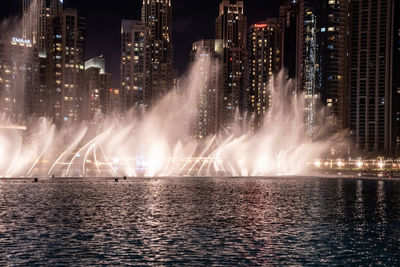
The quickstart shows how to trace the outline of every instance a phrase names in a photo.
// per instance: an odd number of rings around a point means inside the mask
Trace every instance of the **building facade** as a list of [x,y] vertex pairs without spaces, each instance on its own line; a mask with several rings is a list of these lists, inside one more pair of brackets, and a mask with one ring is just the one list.
[[316,116],[321,104],[327,107],[327,115],[325,120],[329,125],[329,133],[335,133],[348,128],[348,93],[347,89],[348,59],[348,35],[349,31],[348,16],[348,1],[344,0],[325,0],[321,1],[311,0],[300,0],[296,2],[298,13],[297,63],[296,72],[297,79],[296,88],[305,93],[305,117],[307,134],[313,139],[320,131],[320,125],[318,125]]
[[222,40],[201,40],[193,43],[192,47],[191,58],[192,62],[197,58],[205,62],[204,63],[199,70],[202,73],[198,74],[205,79],[204,86],[200,93],[196,113],[196,118],[194,122],[193,135],[197,138],[203,138],[217,133],[220,127],[220,123],[223,118],[222,116],[223,106],[223,60],[224,52]]
[[248,78],[248,63],[247,40],[247,19],[244,13],[244,6],[243,1],[231,0],[224,0],[220,3],[219,10],[219,15],[216,21],[216,39],[223,40],[224,56],[224,102],[223,123],[225,127],[229,127],[229,125],[234,119],[236,114],[243,115],[247,108]]
[[84,115],[86,120],[92,123],[96,114],[100,113],[107,114],[110,110],[108,103],[109,102],[111,85],[111,74],[105,72],[105,60],[104,56],[100,56],[89,59],[85,63],[85,82],[84,109]]
[[84,118],[90,122],[92,122],[96,115],[101,113],[107,115],[113,111],[110,107],[110,96],[112,92],[110,92],[111,88],[111,74],[107,73],[101,73],[101,69],[96,67],[92,67],[85,69],[85,83],[84,108]]
[[297,68],[296,67],[297,72],[296,77],[297,77],[296,86],[299,91],[304,93],[305,99],[304,117],[305,117],[306,134],[312,139],[314,137],[316,130],[316,105],[318,100],[317,79],[317,69],[318,65],[317,60],[317,42],[316,38],[317,30],[315,9],[314,9],[312,0],[301,0],[298,2],[299,18],[298,29]]
[[105,113],[108,114],[115,113],[119,113],[121,104],[120,102],[121,100],[120,93],[120,89],[116,88],[110,88],[107,95],[106,93],[104,96],[106,97],[103,100],[105,104],[104,103]]
[[174,75],[173,62],[174,53],[173,55],[172,32],[172,11],[171,0],[144,0],[142,10],[142,21],[144,25],[148,30],[148,40],[150,41],[151,75],[150,82],[151,80],[151,101],[150,106],[157,102],[171,90],[173,89],[173,79]]
[[400,14],[400,1],[398,0],[394,2],[394,8],[392,9],[393,23],[393,40],[394,38],[393,47],[393,60],[392,64],[393,68],[393,80],[392,91],[394,95],[393,100],[393,116],[392,120],[393,124],[392,135],[392,156],[399,157],[400,155],[400,16],[395,16],[395,14]]
[[[294,0],[286,0],[280,8],[279,18],[282,25],[282,37],[281,58],[282,68],[284,72],[284,77],[287,79],[296,79],[297,57],[297,52],[296,48],[298,47],[297,41],[298,23],[298,18],[299,14],[298,10],[298,6]],[[296,87],[292,89],[296,91]]]
[[91,68],[92,67],[99,68],[100,70],[100,74],[104,74],[105,72],[105,57],[102,55],[98,56],[97,56],[90,59],[85,62],[85,69]]
[[135,107],[142,106],[147,108],[151,106],[152,100],[152,85],[151,81],[152,61],[151,44],[148,33],[148,29],[141,21],[127,20],[122,20],[121,37],[121,88],[120,92],[122,106],[121,107],[123,112]]
[[15,122],[23,122],[23,119],[30,116],[37,116],[39,99],[38,95],[39,89],[39,63],[37,49],[33,47],[31,40],[14,37],[10,35],[6,34],[0,37],[0,113],[4,114]]
[[351,15],[350,66],[349,82],[350,90],[350,129],[358,149],[370,155],[383,153],[388,154],[392,153],[396,138],[393,134],[393,115],[396,116],[396,110],[394,110],[397,91],[393,86],[394,60],[395,56],[393,47],[395,32],[394,26],[398,23],[398,14],[394,14],[396,0],[383,0],[379,1],[367,0],[351,0]]
[[83,104],[83,119],[87,120],[87,121],[91,122],[97,113],[101,111],[100,88],[100,68],[94,67],[89,68],[85,69],[85,90],[83,98],[84,99]]
[[348,19],[349,5],[347,0],[334,0],[322,2],[318,7],[317,18],[317,45],[318,43],[317,52],[318,59],[317,78],[317,87],[320,94],[322,103],[327,106],[327,121],[330,125],[329,133],[333,134],[348,128],[348,79],[348,52],[349,30],[349,21]]
[[22,32],[22,36],[23,38],[31,40],[33,45],[37,47],[40,55],[46,54],[47,36],[51,21],[54,17],[58,15],[63,8],[63,0],[22,0],[23,15],[22,18],[23,27]]
[[102,113],[108,115],[116,110],[111,104],[111,100],[110,99],[114,89],[111,88],[112,74],[108,73],[101,74],[100,72],[100,109]]
[[271,93],[270,91],[273,85],[275,75],[279,73],[282,67],[281,49],[282,47],[282,25],[279,18],[273,18],[251,25],[250,30],[250,43],[249,55],[250,71],[250,90],[248,96],[248,108],[250,113],[254,118],[254,127],[257,128],[262,124],[263,119],[267,114],[268,110],[272,103]]
[[47,46],[46,71],[46,94],[43,99],[47,103],[47,115],[52,118],[55,124],[59,126],[65,123],[74,122],[78,122],[84,119],[84,91],[85,86],[84,81],[85,72],[84,68],[85,60],[85,32],[86,30],[84,18],[78,16],[78,11],[74,9],[65,9],[56,16],[52,21],[49,33],[49,45]]
[[46,83],[46,65],[47,67],[46,58],[47,49],[46,47],[49,43],[49,33],[52,21],[63,9],[63,0],[22,0],[22,38],[31,40],[32,44],[38,51],[40,68],[40,80],[39,78],[40,86],[38,96],[39,116],[47,116],[47,104],[45,99],[47,94]]

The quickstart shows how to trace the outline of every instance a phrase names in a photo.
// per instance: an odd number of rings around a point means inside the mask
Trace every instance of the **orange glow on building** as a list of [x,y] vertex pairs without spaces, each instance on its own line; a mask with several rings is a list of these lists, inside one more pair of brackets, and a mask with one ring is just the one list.
[[265,28],[267,25],[268,24],[255,24],[255,28]]

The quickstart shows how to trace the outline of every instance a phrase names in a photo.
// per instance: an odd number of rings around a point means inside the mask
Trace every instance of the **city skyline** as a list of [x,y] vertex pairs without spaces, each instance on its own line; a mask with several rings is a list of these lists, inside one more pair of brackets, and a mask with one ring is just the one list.
[[[235,121],[245,121],[253,131],[258,132],[266,121],[274,116],[273,91],[278,87],[289,87],[288,94],[282,97],[289,101],[289,94],[300,96],[306,139],[312,142],[325,137],[345,132],[354,141],[351,145],[331,147],[332,155],[349,151],[363,151],[373,155],[382,152],[390,156],[400,149],[399,118],[400,111],[398,101],[400,93],[397,64],[399,52],[397,45],[400,34],[399,19],[394,15],[400,4],[399,0],[387,0],[377,3],[370,0],[314,0],[282,1],[276,16],[253,17],[246,7],[246,1],[234,0],[220,0],[214,11],[200,15],[206,18],[212,13],[214,30],[210,30],[208,24],[198,28],[178,24],[179,16],[173,11],[185,7],[181,2],[168,0],[148,0],[141,2],[141,6],[126,5],[140,12],[140,19],[124,19],[118,11],[109,12],[109,16],[118,16],[119,27],[118,50],[112,45],[115,39],[105,39],[108,31],[89,25],[97,19],[86,18],[84,11],[60,0],[21,0],[19,5],[22,19],[5,21],[0,37],[3,41],[1,93],[5,111],[18,123],[24,124],[30,115],[48,117],[58,127],[70,122],[91,122],[97,112],[109,115],[107,110],[116,110],[123,119],[143,106],[145,110],[153,110],[167,94],[173,98],[186,90],[180,81],[187,78],[174,62],[190,57],[187,64],[197,65],[195,52],[217,60],[211,81],[203,80],[206,84],[202,90],[202,100],[187,111],[199,114],[199,132],[192,135],[201,139],[220,131],[235,132]],[[214,36],[197,39],[191,43],[192,50],[188,54],[181,48],[180,33],[188,33],[187,41],[205,29]],[[30,63],[18,60],[16,47],[24,47],[35,55]],[[96,47],[104,52],[91,56],[94,50],[87,44],[94,35],[103,39]],[[104,47],[120,54],[118,62],[108,57]],[[105,18],[93,7],[91,12],[110,24],[112,19]],[[100,68],[88,69],[97,57],[102,63]],[[222,41],[221,54],[212,52]],[[170,102],[171,109],[184,103]],[[197,71],[204,74],[207,68],[203,65]],[[188,76],[193,69],[185,65]],[[14,54],[8,54],[6,49],[14,50]],[[109,68],[117,62],[120,66]]]
[[83,0],[3,0],[0,6],[0,193],[0,266],[106,265],[203,266],[381,265],[396,266],[400,263],[400,65],[400,0],[125,0],[105,1]]
[[[119,5],[115,4],[112,9],[105,3],[92,0],[79,1],[75,0],[64,0],[63,7],[78,9],[78,16],[85,17],[87,26],[86,55],[85,60],[101,55],[105,55],[107,72],[112,73],[112,87],[120,87],[120,41],[121,22],[123,19],[132,20],[140,20],[141,16],[142,0],[118,0]],[[190,62],[190,54],[193,42],[205,39],[213,39],[215,35],[215,20],[218,15],[220,0],[206,0],[202,2],[194,8],[191,1],[180,0],[172,1],[173,14],[172,29],[173,30],[172,37],[175,51],[180,51],[179,53],[175,52],[174,57],[174,67],[179,71],[179,75],[184,74],[187,69]],[[248,25],[264,20],[270,17],[277,17],[279,13],[279,9],[281,0],[276,0],[268,1],[268,6],[261,0],[253,0],[251,1],[245,1],[245,12],[248,17]],[[4,3],[0,12],[0,21],[6,18],[20,16],[22,15],[22,1],[11,1]],[[264,6],[264,8],[259,8],[259,6]],[[107,39],[107,44],[103,42]]]

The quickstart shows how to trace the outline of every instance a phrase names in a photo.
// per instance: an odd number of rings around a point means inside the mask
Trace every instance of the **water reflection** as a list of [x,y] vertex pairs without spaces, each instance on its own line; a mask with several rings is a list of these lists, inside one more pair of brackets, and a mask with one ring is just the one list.
[[337,182],[337,200],[336,211],[339,218],[344,219],[345,215],[345,203],[343,185],[343,181],[342,179],[338,179]]
[[387,221],[386,220],[386,213],[385,211],[386,207],[385,192],[384,188],[385,182],[383,181],[378,181],[377,192],[377,209],[379,217],[379,219],[383,222]]
[[395,266],[399,263],[400,229],[399,209],[400,205],[400,184],[393,181],[368,181],[340,179],[277,179],[247,178],[237,179],[216,178],[210,179],[179,178],[175,179],[141,179],[118,181],[95,180],[47,181],[36,184],[12,181],[0,182],[0,265],[14,264],[19,265],[178,265],[317,265],[323,264],[337,265],[382,263]]
[[363,180],[357,180],[356,185],[356,198],[355,203],[356,217],[361,220],[362,220],[365,218],[364,209],[363,188]]

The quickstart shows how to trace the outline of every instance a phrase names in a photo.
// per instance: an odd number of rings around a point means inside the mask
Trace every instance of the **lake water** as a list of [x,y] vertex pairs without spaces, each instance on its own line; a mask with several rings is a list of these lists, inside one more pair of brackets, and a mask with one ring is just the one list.
[[390,181],[305,178],[164,178],[160,179],[97,180],[41,180],[37,183],[25,180],[0,180],[0,265],[24,266],[29,265],[155,265],[206,266],[309,265],[400,264],[400,182]]

